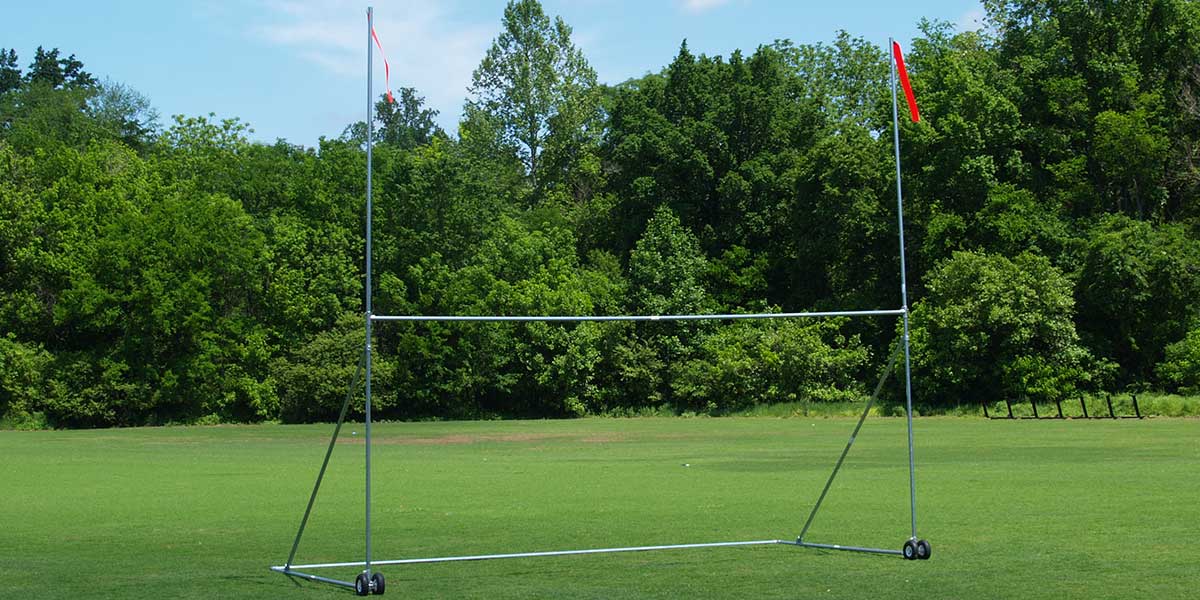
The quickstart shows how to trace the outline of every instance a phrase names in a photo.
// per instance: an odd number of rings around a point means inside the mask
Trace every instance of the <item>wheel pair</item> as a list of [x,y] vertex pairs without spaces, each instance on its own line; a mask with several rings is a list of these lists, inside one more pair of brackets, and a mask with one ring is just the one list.
[[931,554],[931,545],[925,540],[908,539],[904,544],[902,552],[904,558],[908,560],[925,560],[930,558]]
[[355,584],[355,591],[358,596],[366,596],[372,594],[380,595],[384,593],[385,589],[385,580],[382,573],[376,572],[368,578],[366,573],[361,573],[356,577]]

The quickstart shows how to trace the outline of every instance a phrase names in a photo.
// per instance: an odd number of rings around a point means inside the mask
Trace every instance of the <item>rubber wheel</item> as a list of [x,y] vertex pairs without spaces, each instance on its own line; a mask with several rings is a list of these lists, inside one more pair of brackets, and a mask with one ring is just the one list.
[[929,559],[931,555],[931,546],[927,541],[922,539],[917,541],[916,546],[916,554],[918,559],[923,560]]
[[903,553],[903,557],[907,560],[915,560],[917,557],[917,546],[915,540],[909,539],[904,543],[902,551]]
[[360,573],[355,580],[355,591],[358,596],[368,596],[370,593],[370,581],[365,573]]
[[371,576],[372,588],[372,593],[378,595],[384,594],[385,588],[385,580],[382,573],[376,572]]

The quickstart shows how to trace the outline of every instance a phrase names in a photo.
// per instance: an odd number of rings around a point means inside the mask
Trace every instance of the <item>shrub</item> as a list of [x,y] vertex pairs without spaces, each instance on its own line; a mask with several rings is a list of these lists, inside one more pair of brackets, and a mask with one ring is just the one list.
[[844,322],[840,320],[810,322],[788,321],[739,322],[721,328],[701,342],[697,357],[684,363],[673,376],[672,390],[681,407],[707,413],[721,413],[745,409],[754,405],[799,401],[842,401],[859,399],[866,389],[859,376],[868,360],[869,353],[857,336],[847,337],[840,332]]
[[24,343],[17,340],[15,335],[11,333],[0,338],[0,419],[9,427],[21,429],[30,428],[41,428],[47,425],[44,412],[47,401],[63,395],[62,385],[49,376],[53,371],[53,356],[39,345]]
[[1074,305],[1071,282],[1045,258],[1026,253],[1013,260],[1000,256],[960,251],[938,265],[926,278],[928,295],[914,307],[911,317],[911,341],[914,378],[919,380],[919,402],[947,406],[1007,395],[1011,397],[1026,395],[1040,402],[1065,398],[1091,381],[1097,370],[1089,353],[1081,346],[1072,320]]
[[1165,352],[1166,359],[1158,365],[1156,369],[1158,376],[1169,389],[1187,395],[1200,394],[1200,326],[1194,326],[1183,339],[1166,347]]

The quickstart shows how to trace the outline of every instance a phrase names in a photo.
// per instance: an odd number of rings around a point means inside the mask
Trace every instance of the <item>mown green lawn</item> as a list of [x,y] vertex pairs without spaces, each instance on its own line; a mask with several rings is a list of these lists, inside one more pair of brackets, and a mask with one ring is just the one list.
[[[385,567],[389,598],[1196,598],[1200,576],[1200,420],[1159,418],[1140,421],[993,421],[959,418],[922,418],[917,421],[919,532],[934,545],[933,560],[910,562],[894,557],[771,546]],[[623,419],[385,424],[376,426],[375,558],[390,558],[795,537],[854,423],[847,418]],[[285,560],[331,426],[254,426],[0,433],[0,598],[351,598],[349,590],[290,580],[266,569]],[[808,538],[815,542],[900,547],[909,529],[904,419],[869,419]],[[346,426],[297,562],[348,561],[362,558],[362,431]],[[354,571],[331,569],[320,573],[350,580]]]

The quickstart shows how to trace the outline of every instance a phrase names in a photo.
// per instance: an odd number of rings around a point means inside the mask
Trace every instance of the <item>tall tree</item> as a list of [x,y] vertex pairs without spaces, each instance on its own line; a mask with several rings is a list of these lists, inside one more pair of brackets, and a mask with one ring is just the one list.
[[376,118],[380,125],[379,141],[397,146],[404,149],[410,149],[430,143],[435,137],[444,136],[444,131],[434,121],[440,111],[424,107],[425,98],[418,95],[415,89],[410,87],[402,87],[399,91],[396,103],[380,101],[377,107]]
[[1200,181],[1194,163],[1199,146],[1194,142],[1200,119],[1195,100],[1200,90],[1195,66],[1200,58],[1200,10],[1188,0],[1149,0],[1141,2],[1098,2],[1090,0],[985,0],[992,28],[998,33],[998,60],[1022,85],[1014,100],[1030,128],[1021,152],[1032,163],[1035,189],[1055,194],[1071,214],[1091,217],[1103,212],[1122,212],[1140,219],[1176,219],[1194,210],[1194,194]]
[[[397,95],[395,103],[388,101],[386,95],[381,95],[375,106],[375,125],[374,138],[377,143],[384,143],[408,150],[428,144],[436,137],[446,137],[444,130],[434,121],[440,111],[425,107],[425,97],[418,95],[416,88],[402,87]],[[365,143],[367,134],[365,122],[359,121],[347,127],[342,135],[342,139],[360,144]]]
[[58,48],[46,51],[43,47],[39,46],[25,76],[26,82],[47,84],[54,88],[69,87],[85,88],[93,85],[97,82],[92,75],[83,69],[83,63],[75,58],[74,53],[66,58],[60,58],[60,52]]
[[511,0],[505,9],[502,21],[503,29],[473,74],[467,110],[468,119],[475,118],[490,122],[492,134],[500,146],[515,149],[535,190],[553,178],[542,156],[547,152],[568,157],[577,151],[586,139],[580,134],[594,129],[599,116],[599,102],[596,90],[596,75],[570,37],[572,30],[560,17],[550,20],[537,0]]
[[88,101],[89,112],[114,133],[116,137],[131,147],[136,148],[144,147],[154,136],[158,128],[159,114],[146,97],[132,88],[119,82],[106,79],[96,87],[96,93]]
[[17,89],[21,83],[21,71],[18,65],[18,57],[14,49],[0,49],[0,94]]

